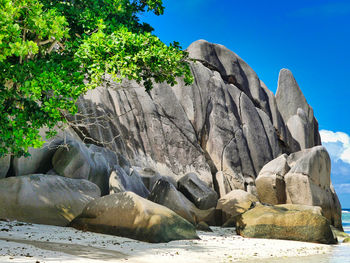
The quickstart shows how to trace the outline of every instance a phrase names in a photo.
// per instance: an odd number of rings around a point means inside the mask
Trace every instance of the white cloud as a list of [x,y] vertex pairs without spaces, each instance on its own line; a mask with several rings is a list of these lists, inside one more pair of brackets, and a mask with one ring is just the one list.
[[340,157],[344,162],[350,163],[350,148],[346,148],[343,152]]
[[320,132],[322,143],[327,149],[329,151],[331,158],[335,160],[336,161],[341,160],[346,163],[350,164],[350,136],[347,134],[343,132],[335,132],[327,130],[321,130]]
[[327,130],[320,130],[320,134],[321,136],[322,142],[338,142],[338,141],[346,145],[350,145],[350,136],[343,132],[335,132]]

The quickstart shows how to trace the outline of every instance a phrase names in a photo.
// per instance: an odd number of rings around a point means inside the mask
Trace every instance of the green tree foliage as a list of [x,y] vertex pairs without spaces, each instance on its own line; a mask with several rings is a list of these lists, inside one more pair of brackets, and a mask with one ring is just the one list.
[[54,127],[68,114],[77,113],[76,102],[80,95],[100,84],[106,74],[110,75],[117,81],[123,78],[133,79],[144,85],[147,91],[152,88],[152,82],[167,82],[172,85],[176,84],[176,77],[183,76],[186,84],[191,84],[192,78],[186,53],[182,51],[177,43],[167,46],[151,33],[152,29],[150,25],[140,22],[138,15],[149,10],[157,15],[163,14],[162,0],[0,0],[0,156],[5,154],[26,155],[28,147],[40,147],[43,142],[38,130],[45,126],[49,131],[49,135],[54,135]]

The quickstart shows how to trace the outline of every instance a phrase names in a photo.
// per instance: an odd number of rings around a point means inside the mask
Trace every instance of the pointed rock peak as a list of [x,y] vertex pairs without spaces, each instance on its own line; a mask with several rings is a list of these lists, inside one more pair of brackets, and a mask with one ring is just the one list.
[[278,108],[285,122],[293,115],[297,114],[299,108],[305,111],[308,115],[310,106],[308,104],[302,92],[291,71],[287,69],[282,69],[279,74],[278,86],[276,94],[276,100]]
[[241,60],[235,53],[229,50],[229,49],[222,45],[211,43],[205,40],[199,40],[192,43],[186,50],[189,54],[190,58],[198,60],[205,64],[209,68],[217,71],[222,75],[224,79],[233,73],[240,73],[240,68],[235,64],[238,64],[238,60]]

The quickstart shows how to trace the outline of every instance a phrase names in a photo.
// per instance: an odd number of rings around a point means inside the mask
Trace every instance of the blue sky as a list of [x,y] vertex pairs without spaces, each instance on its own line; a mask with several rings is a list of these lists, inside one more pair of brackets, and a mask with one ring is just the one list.
[[[276,92],[279,69],[288,67],[293,73],[309,103],[313,108],[323,134],[324,145],[329,149],[332,160],[332,179],[343,207],[350,207],[350,146],[343,135],[339,137],[339,132],[344,133],[347,137],[350,133],[350,102],[350,85],[348,79],[350,75],[350,1],[297,0],[289,1],[281,1],[269,0],[265,1],[251,0],[240,1],[232,0],[163,0],[166,7],[164,16],[144,15],[142,20],[150,23],[155,29],[155,34],[166,43],[178,40],[185,49],[193,41],[201,39],[224,45],[236,53],[249,64],[272,91]],[[349,150],[349,159],[347,156]]]

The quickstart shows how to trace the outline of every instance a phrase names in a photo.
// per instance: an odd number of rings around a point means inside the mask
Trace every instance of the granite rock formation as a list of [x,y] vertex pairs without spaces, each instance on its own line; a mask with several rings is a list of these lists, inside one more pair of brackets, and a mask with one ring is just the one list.
[[[330,167],[329,156],[321,144],[317,121],[311,107],[307,102],[291,72],[285,69],[280,72],[276,97],[264,84],[250,66],[237,55],[223,46],[200,40],[191,44],[187,50],[191,59],[190,65],[194,78],[193,85],[186,86],[181,78],[173,88],[166,83],[156,84],[150,92],[146,92],[143,86],[127,79],[118,84],[107,76],[103,85],[87,93],[78,100],[78,115],[68,117],[71,128],[66,136],[53,139],[41,149],[31,150],[31,158],[13,158],[8,156],[0,160],[0,178],[40,173],[90,181],[99,187],[102,195],[124,196],[128,191],[147,198],[159,179],[167,181],[163,186],[164,194],[152,191],[151,197],[182,215],[195,225],[201,220],[211,223],[200,210],[215,207],[218,199],[224,200],[233,191],[242,191],[258,198],[261,203],[310,205],[322,207],[322,214],[335,226],[341,230],[340,204],[330,180]],[[184,202],[184,207],[178,207],[177,201]],[[190,174],[192,179],[187,182],[183,182]],[[166,200],[167,195],[176,200]]]
[[[317,123],[311,108],[307,103],[291,74],[286,74],[281,71],[277,98],[273,95],[250,67],[237,55],[223,46],[200,40],[190,45],[187,50],[189,54],[197,62],[191,62],[191,68],[196,81],[190,86],[185,86],[180,78],[177,85],[173,87],[166,84],[155,84],[151,92],[147,93],[142,86],[130,81],[124,81],[119,84],[107,79],[104,86],[88,92],[79,102],[80,115],[71,119],[86,141],[98,143],[125,156],[135,166],[152,169],[177,180],[189,172],[194,172],[209,186],[214,187],[221,197],[234,189],[241,189],[256,195],[255,179],[264,165],[280,155],[320,144]],[[290,117],[297,116],[302,110],[307,112],[307,129],[297,131],[287,125]],[[280,110],[277,106],[292,95],[297,99],[302,98],[304,103],[289,101],[290,111],[286,112]],[[300,138],[308,138],[306,143],[301,143]],[[286,87],[293,84],[291,90]]]

